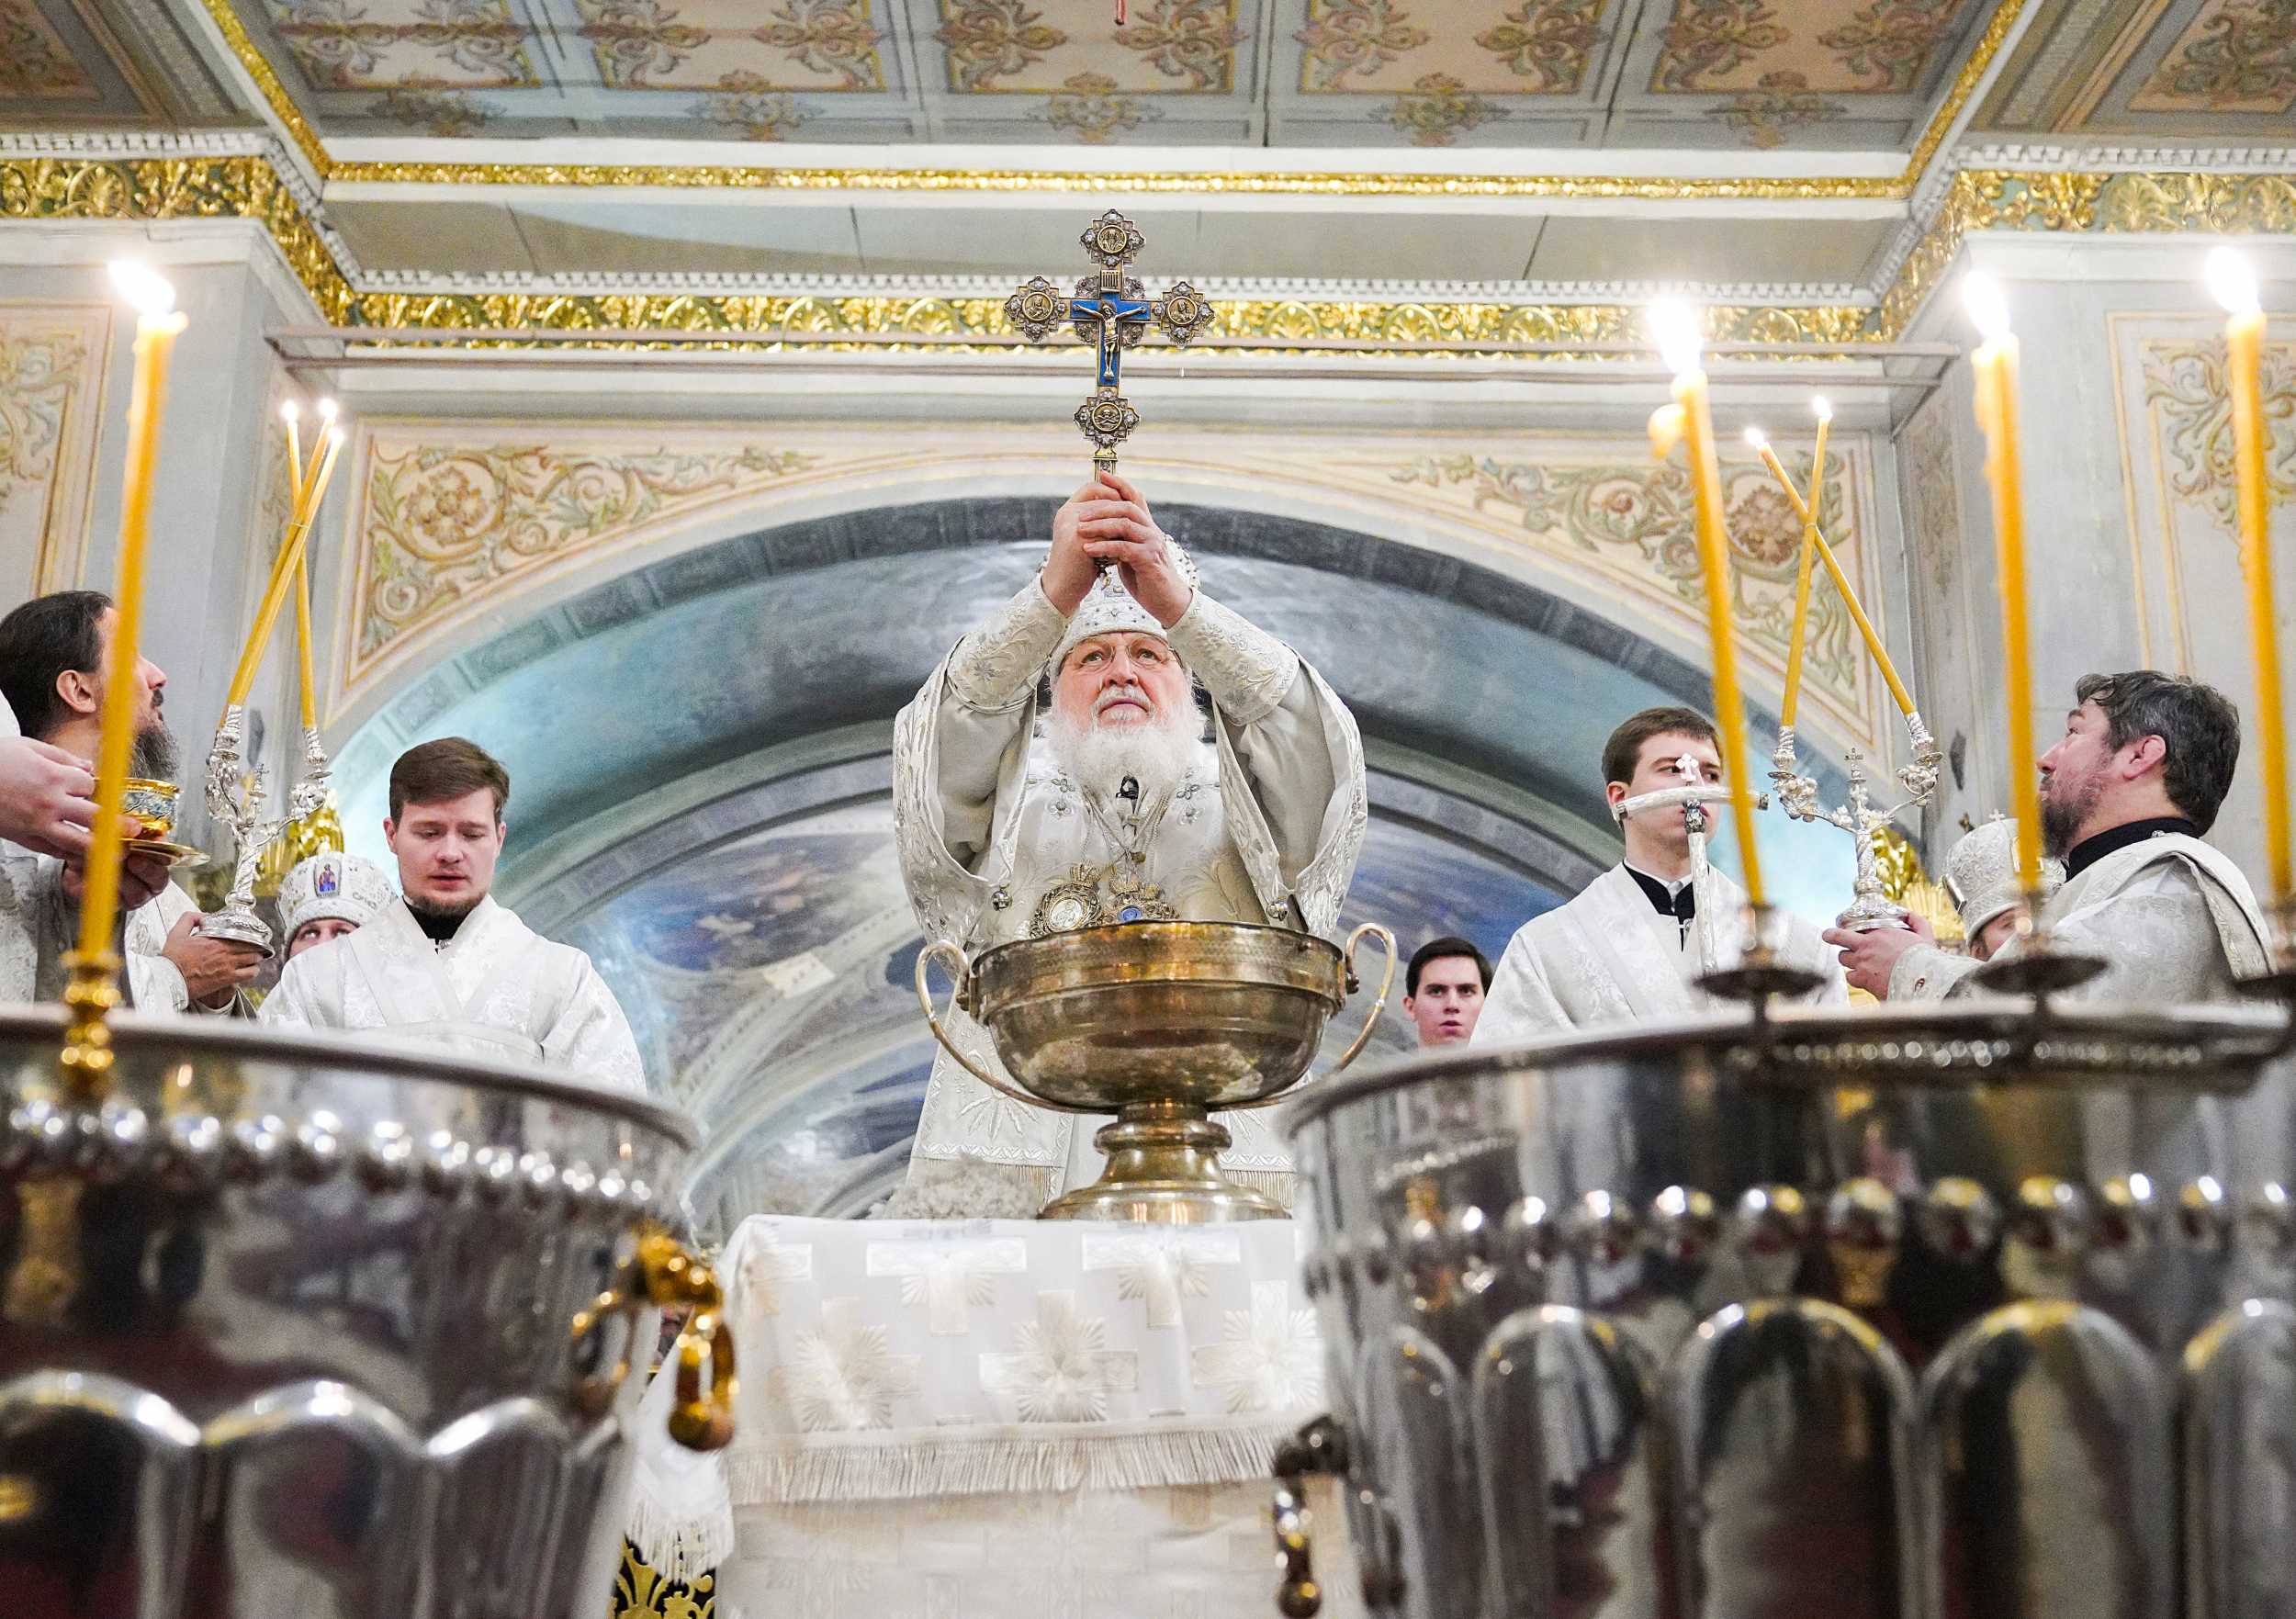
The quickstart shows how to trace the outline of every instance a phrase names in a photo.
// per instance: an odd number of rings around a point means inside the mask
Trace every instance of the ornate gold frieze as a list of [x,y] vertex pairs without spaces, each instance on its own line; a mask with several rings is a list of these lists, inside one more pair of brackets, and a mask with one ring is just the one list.
[[[699,297],[682,294],[586,295],[505,293],[451,295],[368,293],[355,298],[355,324],[440,331],[524,328],[594,333],[615,344],[641,342],[644,332],[724,332],[730,343],[781,342],[836,349],[840,338],[1015,336],[1001,298],[809,295]],[[1634,306],[1306,299],[1226,299],[1192,352],[1220,348],[1221,338],[1337,340],[1389,345],[1401,354],[1434,344],[1471,354],[1476,344],[1613,343],[1636,339],[1640,312]],[[1709,334],[1717,342],[1803,342],[1849,343],[1863,341],[1870,311],[1859,307],[1721,306],[1707,310]],[[517,340],[473,339],[474,347],[513,343]]]
[[241,218],[264,225],[323,316],[330,323],[347,323],[354,297],[327,244],[267,159],[253,155],[137,159],[34,158],[0,160],[0,219],[152,220],[202,218]]
[[203,0],[204,7],[231,53],[251,78],[268,107],[305,160],[322,179],[330,173],[332,163],[317,132],[304,117],[269,62],[247,32],[229,0]]
[[[640,343],[646,331],[724,332],[729,343],[787,340],[836,349],[838,337],[1008,335],[996,299],[787,295],[355,292],[319,231],[265,157],[245,155],[154,159],[0,158],[0,219],[249,218],[264,224],[326,320],[333,325],[456,331],[503,327],[598,333],[602,344]],[[1969,231],[2269,233],[2296,230],[2296,176],[2229,174],[1983,171],[1957,174],[1936,218],[1876,306],[1727,306],[1709,309],[1709,335],[1717,342],[1798,342],[1849,345],[1900,337]],[[1216,347],[1221,337],[1347,339],[1413,353],[1432,345],[1471,353],[1477,343],[1612,342],[1637,336],[1633,307],[1613,304],[1228,299],[1206,341]],[[1633,196],[1639,181],[1569,181],[1587,193]],[[1046,176],[1018,173],[993,177],[1015,189],[1048,183]],[[850,178],[852,171],[773,171],[788,183],[806,173]],[[1473,182],[1440,181],[1449,190],[1472,190]],[[1755,181],[1746,196],[1762,186],[1815,183]]]

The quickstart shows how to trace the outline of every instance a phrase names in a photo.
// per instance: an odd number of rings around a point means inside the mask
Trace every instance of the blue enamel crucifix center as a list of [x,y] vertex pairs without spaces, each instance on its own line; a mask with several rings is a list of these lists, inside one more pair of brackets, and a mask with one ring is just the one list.
[[[1149,299],[1124,297],[1120,286],[1112,289],[1105,286],[1091,297],[1079,297],[1069,299],[1069,314],[1080,337],[1086,334],[1088,321],[1097,325],[1097,388],[1119,388],[1125,325],[1145,327],[1153,320],[1154,308]],[[1120,273],[1106,273],[1103,281],[1122,283]]]
[[1143,242],[1135,225],[1112,209],[1093,222],[1079,240],[1097,267],[1070,297],[1043,276],[1033,277],[1005,302],[1005,314],[1028,342],[1041,342],[1061,324],[1071,324],[1079,338],[1094,343],[1097,350],[1096,387],[1074,417],[1082,432],[1095,445],[1095,466],[1112,470],[1118,446],[1138,422],[1138,413],[1120,392],[1122,350],[1143,338],[1149,325],[1157,327],[1176,343],[1186,343],[1213,320],[1213,307],[1185,280],[1175,284],[1162,298],[1148,298],[1126,272]]

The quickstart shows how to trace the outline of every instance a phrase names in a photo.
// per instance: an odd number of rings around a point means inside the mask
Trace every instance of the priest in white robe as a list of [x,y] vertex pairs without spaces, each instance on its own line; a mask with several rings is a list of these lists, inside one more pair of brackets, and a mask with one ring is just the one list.
[[[1711,871],[1706,894],[1694,891],[1685,811],[1680,805],[1620,813],[1628,798],[1720,780],[1718,744],[1713,725],[1694,710],[1668,706],[1643,710],[1621,724],[1606,741],[1603,757],[1605,792],[1623,829],[1624,859],[1567,904],[1524,925],[1504,951],[1472,1039],[1477,1045],[1508,1044],[1580,1030],[1682,1017],[1715,1008],[1696,980],[1724,961],[1709,961],[1698,922],[1700,905],[1710,906],[1727,953],[1747,896],[1724,872]],[[1784,950],[1786,962],[1821,973],[1825,982],[1805,998],[1818,1004],[1846,1004],[1847,988],[1814,926],[1791,916]],[[1695,781],[1683,771],[1683,760],[1695,761]]]
[[501,764],[466,738],[445,738],[411,748],[394,764],[389,781],[389,816],[382,828],[398,863],[401,898],[380,905],[358,929],[295,956],[261,1009],[262,1021],[276,1027],[370,1030],[492,1060],[540,1063],[576,1082],[607,1089],[643,1090],[642,1062],[632,1031],[616,1001],[584,951],[539,938],[489,894],[505,834],[509,778]]
[[[1319,674],[1293,651],[1200,590],[1192,561],[1158,529],[1138,489],[1110,472],[1062,507],[1042,573],[962,640],[898,718],[895,740],[896,838],[907,894],[929,939],[954,940],[972,956],[1004,942],[1136,918],[1238,921],[1333,933],[1367,821],[1363,760],[1354,719]],[[1030,1213],[1052,1195],[1097,1179],[1097,1119],[1032,1108],[995,1094],[942,1054],[935,1062],[906,1186],[890,1211],[914,1215]],[[1232,1176],[1287,1198],[1291,1163],[1260,1111],[1217,1116],[1235,1139],[1221,1163]],[[997,1063],[985,1030],[954,1012],[953,1033],[978,1062]]]
[[[117,613],[107,597],[94,591],[62,591],[26,602],[0,619],[0,691],[22,738],[12,744],[18,768],[51,793],[93,792],[88,769],[99,739],[102,681]],[[251,946],[199,934],[197,907],[150,857],[132,857],[123,871],[122,985],[129,1004],[144,1012],[229,1013],[240,1007],[239,987],[253,979],[262,958]],[[84,819],[68,799],[51,804],[22,838],[0,845],[0,998],[55,998],[64,984],[61,958],[76,928],[78,874],[74,862],[84,852],[93,804]],[[167,675],[148,658],[139,659],[131,775],[173,781],[176,748],[163,716]]]
[[[2064,736],[2040,759],[2044,852],[2063,860],[2066,880],[2044,911],[2051,936],[2060,949],[2103,958],[2109,970],[2062,997],[2111,1004],[2189,1003],[2234,998],[2236,980],[2262,972],[2267,959],[2266,925],[2249,884],[2233,861],[2202,839],[2230,787],[2240,750],[2237,712],[2219,691],[2190,679],[2142,670],[2081,680]],[[1853,983],[1887,1000],[1920,1000],[1978,993],[1976,958],[1944,952],[1917,916],[1912,930],[1829,934]],[[2012,938],[1994,959],[2013,958],[2023,946]]]

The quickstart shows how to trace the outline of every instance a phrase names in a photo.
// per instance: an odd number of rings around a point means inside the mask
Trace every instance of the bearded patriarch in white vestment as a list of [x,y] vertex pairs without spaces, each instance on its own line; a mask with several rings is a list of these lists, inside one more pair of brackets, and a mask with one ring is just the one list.
[[289,962],[259,1016],[272,1027],[372,1030],[438,1045],[475,1057],[544,1064],[578,1083],[611,1089],[643,1091],[643,1068],[634,1036],[617,1002],[583,950],[542,939],[490,897],[482,897],[448,940],[435,945],[401,900],[386,903],[356,931],[310,949]]
[[[999,944],[1083,926],[1142,918],[1265,923],[1330,935],[1352,876],[1367,819],[1361,745],[1352,716],[1322,678],[1293,651],[1201,591],[1166,629],[1108,572],[1065,618],[1035,579],[961,642],[897,719],[895,742],[896,838],[907,893],[929,939],[955,940],[971,957]],[[915,1184],[931,1164],[972,1164],[1036,1201],[1097,1178],[1101,1160],[1091,1141],[1101,1119],[1028,1107],[993,1092],[937,1052],[909,1171]],[[1039,684],[1082,640],[1123,633],[1160,637],[1211,701],[1211,740],[1192,703],[1141,725],[1039,723]],[[1259,1111],[1217,1116],[1235,1138],[1221,1162],[1232,1175],[1289,1199],[1291,1162]],[[1002,1072],[992,1043],[978,1024],[952,1010],[951,1035],[991,1072]]]

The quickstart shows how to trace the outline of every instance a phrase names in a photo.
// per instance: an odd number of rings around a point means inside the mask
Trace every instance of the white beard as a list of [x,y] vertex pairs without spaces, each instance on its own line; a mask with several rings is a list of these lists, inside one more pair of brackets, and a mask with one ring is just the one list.
[[1054,763],[1088,795],[1106,801],[1114,799],[1127,776],[1136,781],[1142,806],[1157,803],[1173,792],[1206,751],[1200,737],[1200,716],[1192,702],[1162,712],[1145,723],[1120,725],[1104,725],[1092,716],[1078,724],[1053,711],[1046,718],[1046,739]]

